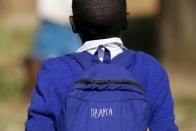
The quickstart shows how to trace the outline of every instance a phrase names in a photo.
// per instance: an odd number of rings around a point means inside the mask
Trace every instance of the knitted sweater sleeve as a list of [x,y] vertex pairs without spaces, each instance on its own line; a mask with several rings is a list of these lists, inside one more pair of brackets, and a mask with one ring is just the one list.
[[145,87],[147,94],[150,99],[150,110],[149,127],[150,131],[178,131],[178,129],[175,123],[174,106],[174,104],[170,88],[170,86],[167,72],[165,70],[157,60],[151,56],[146,54],[140,51],[137,55],[136,65],[134,69],[133,69],[136,76],[138,80]]
[[150,131],[178,131],[177,127],[175,123],[174,106],[174,104],[170,88],[168,76],[166,72],[165,72],[163,68],[161,71],[162,72],[160,77],[159,78],[159,84],[156,86],[159,86],[159,89],[157,89],[154,95],[154,98],[152,102],[151,117],[150,123],[149,125]]
[[37,81],[35,88],[33,92],[30,106],[28,110],[28,119],[25,124],[25,131],[55,131],[54,124],[54,117],[52,112],[51,111],[49,106],[50,106],[49,102],[50,102],[49,92],[50,84],[50,76],[48,64],[48,61],[46,61],[42,66],[38,74]]

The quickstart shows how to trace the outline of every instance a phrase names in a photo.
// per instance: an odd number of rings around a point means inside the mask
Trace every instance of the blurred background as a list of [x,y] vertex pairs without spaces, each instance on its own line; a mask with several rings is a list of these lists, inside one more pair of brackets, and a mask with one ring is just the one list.
[[[64,40],[73,35],[70,28],[67,18],[70,13],[70,3],[59,3],[65,0],[58,0],[57,4],[52,3],[53,0],[0,0],[0,131],[20,131],[24,130],[24,122],[27,117],[27,109],[30,95],[36,74],[41,62],[45,59],[50,57],[54,57],[77,50],[81,43],[76,34],[69,43],[78,43],[73,46],[61,44]],[[127,0],[128,4],[128,9],[131,15],[131,19],[129,29],[122,33],[122,38],[127,47],[136,50],[141,50],[149,53],[160,60],[160,61],[169,73],[171,88],[175,102],[175,107],[176,121],[181,131],[196,131],[196,50],[196,0]],[[57,44],[46,45],[45,43],[52,42]],[[48,10],[53,11],[55,12],[48,12]],[[65,14],[59,12],[65,12]],[[59,50],[63,48],[64,50]]]

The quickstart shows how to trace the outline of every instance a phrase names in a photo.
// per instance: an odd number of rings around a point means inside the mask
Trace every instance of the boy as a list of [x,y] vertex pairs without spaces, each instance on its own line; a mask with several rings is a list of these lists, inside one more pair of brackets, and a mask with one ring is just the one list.
[[[74,32],[79,34],[84,44],[77,52],[76,55],[80,55],[85,65],[88,65],[90,60],[94,58],[92,54],[96,54],[98,49],[101,45],[105,47],[105,50],[99,51],[99,57],[100,61],[104,61],[106,54],[107,56],[106,50],[110,52],[112,61],[118,60],[117,58],[127,50],[119,37],[121,30],[127,29],[128,18],[126,4],[126,0],[73,0],[73,15],[70,19],[72,26]],[[56,58],[45,61],[39,73],[36,87],[33,93],[31,105],[28,112],[29,116],[26,122],[26,131],[59,131],[61,127],[61,118],[62,116],[61,111],[63,107],[66,94],[71,86],[80,76],[83,72],[81,65],[78,64],[77,60],[69,56],[63,56],[65,57]],[[175,124],[175,120],[173,110],[173,102],[169,86],[167,74],[158,62],[150,56],[144,53],[131,51],[129,64],[128,69],[133,76],[136,82],[143,86],[145,91],[146,92],[150,102],[150,109],[148,123],[148,128],[153,131],[176,131],[178,130]],[[94,109],[93,112],[93,117],[97,116]],[[109,110],[111,117],[113,113]],[[119,59],[125,59],[123,57]]]

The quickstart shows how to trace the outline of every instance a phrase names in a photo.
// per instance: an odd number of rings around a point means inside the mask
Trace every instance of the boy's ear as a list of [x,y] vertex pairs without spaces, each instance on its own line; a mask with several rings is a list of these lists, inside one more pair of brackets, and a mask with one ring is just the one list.
[[123,30],[126,30],[128,27],[130,19],[130,13],[128,11],[126,14],[126,18],[124,23],[123,26]]
[[75,16],[70,16],[69,18],[71,26],[72,26],[72,29],[74,33],[78,33],[78,31],[76,27],[76,23],[74,17]]

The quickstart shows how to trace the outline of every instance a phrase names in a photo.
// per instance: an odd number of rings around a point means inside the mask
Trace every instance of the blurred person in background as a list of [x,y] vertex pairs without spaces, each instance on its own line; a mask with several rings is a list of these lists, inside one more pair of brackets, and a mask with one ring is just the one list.
[[73,52],[80,47],[81,43],[79,37],[75,34],[73,33],[71,28],[70,26],[69,17],[72,13],[71,4],[72,4],[72,0],[37,0],[37,9],[40,20],[41,21],[37,31],[35,43],[33,45],[31,52],[31,58],[27,63],[28,84],[28,95],[29,97],[35,84],[35,79],[37,72],[40,68],[40,64],[44,59],[56,57],[60,56]]

